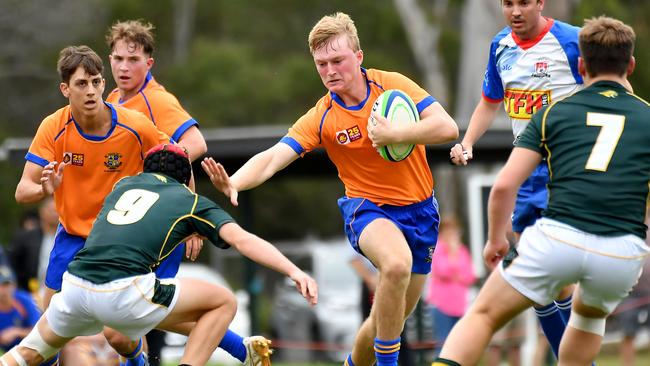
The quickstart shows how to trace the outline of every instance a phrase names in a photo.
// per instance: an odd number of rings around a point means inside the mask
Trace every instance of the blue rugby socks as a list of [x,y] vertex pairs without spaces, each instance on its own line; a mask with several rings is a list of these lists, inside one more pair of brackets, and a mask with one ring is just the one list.
[[135,350],[129,354],[123,356],[125,359],[123,363],[120,359],[120,366],[144,366],[148,365],[147,359],[145,354],[142,349],[143,345],[142,339],[141,338]]
[[539,320],[542,330],[550,345],[553,353],[558,360],[559,346],[566,324],[558,308],[554,303],[550,304],[540,308],[533,308]]
[[558,308],[563,319],[565,323],[567,325],[570,317],[572,304],[572,297],[570,294],[568,297],[562,300],[557,300],[554,302],[557,307]]
[[239,335],[233,332],[228,328],[218,347],[228,352],[231,355],[236,358],[244,364],[246,357],[246,348],[244,344],[244,339]]
[[40,364],[39,366],[55,366],[59,365],[59,354],[57,353],[54,357]]
[[346,359],[343,364],[343,366],[355,366],[355,365],[352,360],[352,354],[350,353]]
[[399,350],[401,345],[401,338],[399,337],[392,340],[381,340],[375,337],[374,344],[375,355],[377,363],[377,366],[396,366],[399,354]]

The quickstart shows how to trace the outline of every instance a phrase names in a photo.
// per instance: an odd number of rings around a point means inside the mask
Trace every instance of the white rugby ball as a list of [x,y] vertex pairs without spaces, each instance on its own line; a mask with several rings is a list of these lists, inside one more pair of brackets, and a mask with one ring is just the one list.
[[[413,124],[419,121],[419,114],[414,103],[406,93],[400,90],[392,89],[384,92],[378,97],[373,105],[372,111],[384,116],[390,123],[409,124]],[[382,158],[389,161],[396,162],[406,159],[411,153],[415,147],[415,144],[390,144],[376,148]],[[370,122],[374,123],[371,115]]]

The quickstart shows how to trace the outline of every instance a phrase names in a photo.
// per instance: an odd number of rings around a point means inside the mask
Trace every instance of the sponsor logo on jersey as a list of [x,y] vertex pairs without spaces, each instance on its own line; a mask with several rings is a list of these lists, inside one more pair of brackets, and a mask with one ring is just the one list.
[[63,163],[79,166],[83,166],[84,164],[84,154],[79,153],[65,152],[63,158]]
[[604,96],[604,97],[611,98],[615,98],[619,95],[618,94],[616,91],[612,90],[607,90],[605,91],[597,93]]
[[508,71],[512,70],[512,64],[505,64],[501,65],[501,71]]
[[530,75],[533,77],[537,78],[541,78],[550,77],[550,74],[548,73],[549,65],[548,61],[541,60],[536,62],[535,63],[534,68],[534,72]]
[[356,125],[353,127],[338,131],[335,133],[337,143],[343,145],[353,142],[360,139],[362,137],[360,128]]
[[122,154],[118,153],[109,153],[105,155],[106,159],[104,163],[105,167],[110,171],[114,171],[118,169],[122,164],[122,161],[120,161]]
[[506,89],[504,95],[504,105],[506,112],[511,118],[529,120],[532,116],[535,113],[545,106],[549,105],[551,102],[551,90],[533,90],[511,89]]

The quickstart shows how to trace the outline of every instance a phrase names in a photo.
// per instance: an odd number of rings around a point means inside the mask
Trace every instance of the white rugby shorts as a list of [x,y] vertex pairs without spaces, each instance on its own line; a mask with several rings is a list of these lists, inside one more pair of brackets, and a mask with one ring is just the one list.
[[611,313],[622,300],[626,297],[638,280],[645,260],[650,253],[650,249],[641,238],[631,235],[608,237],[587,233],[569,225],[547,218],[541,218],[532,226],[525,229],[517,246],[518,255],[509,266],[498,265],[504,279],[518,291],[531,300],[541,305],[549,304],[558,296],[562,288],[569,284],[578,283],[579,296],[584,304]]
[[180,292],[179,281],[175,279],[166,279],[162,284],[174,284],[176,288],[171,303],[168,307],[152,302],[156,278],[154,273],[126,278],[98,285],[70,274],[66,271],[63,276],[62,291],[54,295],[45,315],[50,326],[57,335],[64,337],[69,337],[91,335],[101,332],[104,326],[110,327],[127,336],[132,340],[138,340],[156,326],[169,314],[176,304]]

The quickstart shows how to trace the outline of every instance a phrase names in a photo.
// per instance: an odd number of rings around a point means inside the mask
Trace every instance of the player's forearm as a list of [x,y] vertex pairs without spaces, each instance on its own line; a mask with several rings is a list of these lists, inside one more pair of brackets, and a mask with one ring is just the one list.
[[15,198],[18,204],[26,204],[35,203],[43,199],[45,196],[42,185],[29,181],[21,180],[17,186],[15,193]]
[[509,221],[514,208],[514,204],[516,196],[517,186],[498,178],[497,181],[491,190],[488,203],[488,239],[491,241],[496,241],[505,237]]
[[279,143],[262,152],[257,154],[250,159],[235,173],[231,176],[231,182],[235,188],[239,191],[250,189],[258,186],[273,176],[277,172],[283,169],[296,159],[298,156],[290,147],[283,143]]
[[402,129],[398,133],[399,135],[397,143],[433,144],[440,144],[452,141],[458,138],[459,131],[456,123],[438,103],[433,104],[435,105],[430,106],[428,112],[419,122]]
[[255,262],[273,270],[288,276],[296,271],[301,271],[298,267],[287,258],[275,247],[270,243],[260,238],[253,234],[249,233],[236,244],[237,250],[242,254]]
[[461,144],[464,146],[473,146],[487,130],[493,122],[496,116],[500,103],[491,103],[484,100],[481,100],[475,109],[470,120],[467,130],[462,140]]

